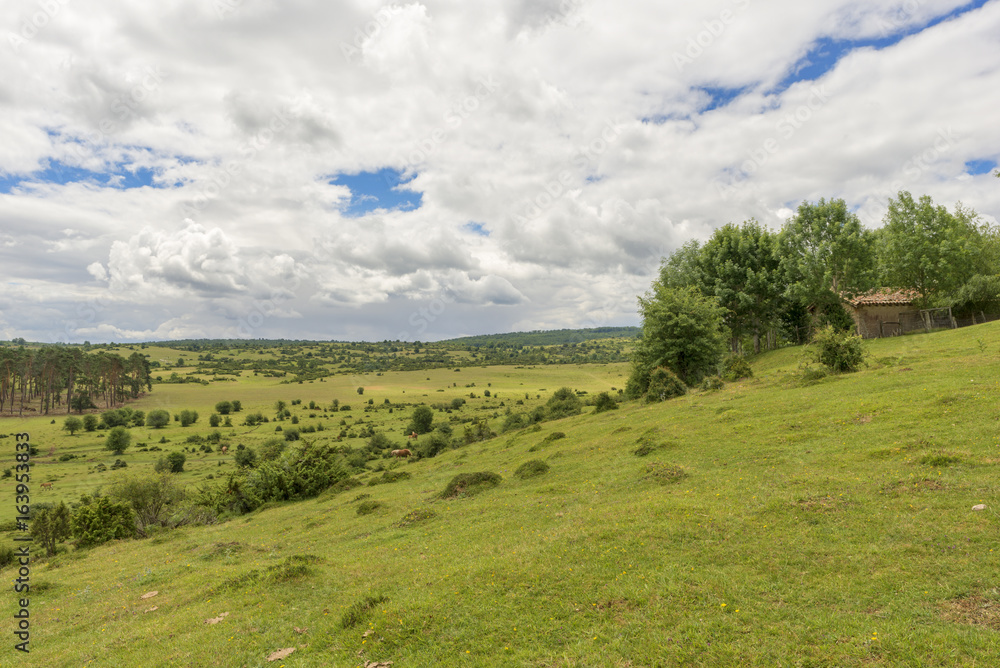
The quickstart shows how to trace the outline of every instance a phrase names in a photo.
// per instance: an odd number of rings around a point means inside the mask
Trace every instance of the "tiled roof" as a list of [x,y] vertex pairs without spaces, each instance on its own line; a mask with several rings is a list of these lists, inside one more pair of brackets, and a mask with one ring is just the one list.
[[918,291],[908,289],[880,288],[853,297],[847,300],[848,303],[855,307],[866,305],[905,305],[910,304],[920,297]]

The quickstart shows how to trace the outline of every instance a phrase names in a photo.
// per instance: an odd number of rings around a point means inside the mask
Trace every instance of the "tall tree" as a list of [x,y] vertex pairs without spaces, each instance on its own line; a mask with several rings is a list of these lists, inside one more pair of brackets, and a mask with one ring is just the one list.
[[982,261],[982,241],[976,213],[959,205],[954,215],[941,205],[934,205],[931,197],[924,195],[916,202],[908,191],[900,191],[896,199],[891,199],[879,238],[877,253],[883,280],[889,286],[916,289],[924,306],[929,306],[936,295],[959,289],[975,273]]

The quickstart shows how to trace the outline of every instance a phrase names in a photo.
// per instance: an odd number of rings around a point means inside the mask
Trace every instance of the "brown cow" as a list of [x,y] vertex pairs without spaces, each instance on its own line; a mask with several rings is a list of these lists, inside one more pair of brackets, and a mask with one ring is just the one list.
[[391,451],[391,455],[398,458],[401,457],[410,457],[412,453],[409,449],[398,449]]
[[53,483],[49,482],[45,482],[47,483],[41,483],[41,487],[44,489],[51,489]]
[[226,454],[228,450],[228,446],[222,446],[221,450],[222,454]]

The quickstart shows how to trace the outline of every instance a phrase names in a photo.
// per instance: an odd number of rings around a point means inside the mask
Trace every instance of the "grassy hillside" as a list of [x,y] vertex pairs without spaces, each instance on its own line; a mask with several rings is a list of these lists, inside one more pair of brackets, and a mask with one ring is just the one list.
[[[373,660],[401,666],[989,666],[1000,657],[1000,603],[998,525],[1000,322],[965,329],[872,342],[868,370],[803,384],[800,349],[781,350],[755,359],[755,379],[656,405],[626,404],[618,411],[570,418],[444,453],[431,460],[392,464],[412,477],[264,510],[214,526],[188,528],[60,556],[32,570],[32,665],[362,666]],[[498,369],[490,381],[507,400],[524,390],[532,397],[563,385],[600,391],[621,383],[624,367]],[[363,396],[396,401],[418,393],[431,402],[457,373],[441,370],[379,377]],[[169,387],[179,392],[217,391],[220,395],[149,396],[172,405],[244,397],[244,411],[273,400],[273,393],[240,383]],[[477,495],[446,500],[438,497],[455,474],[487,471],[502,475],[501,485]],[[514,472],[531,459],[549,464],[548,472],[520,480]],[[295,385],[305,403],[333,384]],[[5,422],[4,430],[36,429],[39,421]],[[296,648],[288,658],[268,664],[272,651]],[[72,439],[39,430],[62,446]],[[13,497],[9,481],[3,482],[0,497]]]

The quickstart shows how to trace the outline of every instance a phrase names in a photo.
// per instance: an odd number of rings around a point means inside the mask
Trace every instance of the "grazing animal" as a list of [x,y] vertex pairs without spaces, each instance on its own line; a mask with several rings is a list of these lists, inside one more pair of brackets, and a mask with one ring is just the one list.
[[410,457],[412,453],[409,449],[398,449],[391,452],[392,456],[397,457]]
[[228,449],[228,446],[222,446],[221,450],[222,454],[226,454]]
[[41,483],[41,487],[45,489],[50,489],[52,488],[52,484],[51,482],[47,482],[45,483]]
[[414,431],[407,437],[412,440],[416,440],[418,438],[418,434]]

